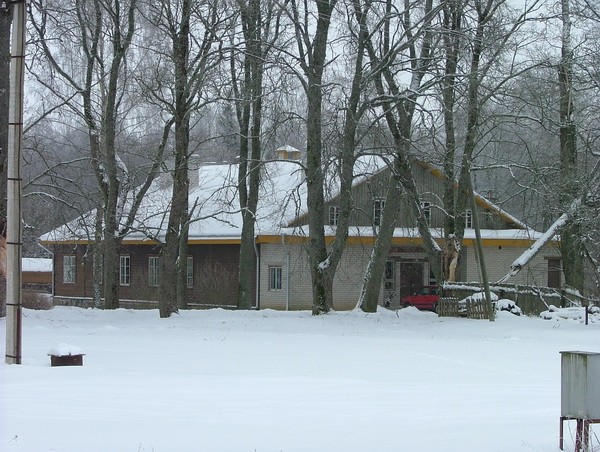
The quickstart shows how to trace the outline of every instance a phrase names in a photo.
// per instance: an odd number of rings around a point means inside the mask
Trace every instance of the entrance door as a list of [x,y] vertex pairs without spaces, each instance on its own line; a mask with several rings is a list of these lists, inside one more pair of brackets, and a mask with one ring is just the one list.
[[424,263],[420,262],[400,262],[400,296],[403,297],[415,294],[423,287],[424,267]]

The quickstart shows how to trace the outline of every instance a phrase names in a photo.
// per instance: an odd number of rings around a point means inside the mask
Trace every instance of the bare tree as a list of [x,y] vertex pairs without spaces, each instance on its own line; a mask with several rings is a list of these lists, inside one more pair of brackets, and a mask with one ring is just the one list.
[[[261,173],[263,127],[264,75],[267,59],[279,36],[282,11],[276,1],[236,0],[242,33],[241,65],[243,69],[238,73],[239,68],[236,62],[239,54],[238,45],[232,45],[230,63],[232,84],[239,130],[239,156],[238,189],[242,218],[242,228],[239,267],[239,279],[237,309],[250,309],[252,305],[252,291],[255,245],[255,219],[258,202]],[[236,31],[233,27],[231,33]]]
[[[332,15],[338,0],[304,0],[300,2],[291,0],[288,7],[289,15],[294,27],[298,59],[302,75],[300,79],[305,92],[307,105],[306,126],[307,141],[306,146],[306,169],[309,236],[309,261],[313,291],[313,314],[327,313],[333,304],[325,280],[325,270],[328,266],[324,226],[325,222],[324,209],[323,143],[322,139],[323,117],[324,70],[327,63],[327,52]],[[316,21],[311,20],[316,15]]]
[[[432,63],[435,32],[434,21],[440,12],[431,0],[425,1],[420,8],[406,2],[402,10],[391,0],[387,0],[380,14],[382,28],[379,32],[381,37],[380,43],[374,40],[375,33],[371,31],[367,48],[372,68],[375,74],[374,81],[383,117],[393,139],[394,149],[392,169],[379,231],[368,266],[357,306],[367,312],[374,312],[377,306],[384,267],[394,231],[402,195],[404,195],[417,220],[418,228],[434,274],[440,280],[441,260],[441,250],[431,235],[428,223],[422,209],[411,166],[411,153],[413,122],[419,99],[435,81],[426,76]],[[401,76],[408,77],[410,81],[403,90]]]
[[[129,231],[139,204],[147,191],[162,161],[162,152],[164,145],[159,146],[146,179],[134,192],[130,191],[129,171],[119,153],[117,142],[118,126],[124,115],[125,84],[127,71],[127,57],[135,31],[137,0],[104,2],[99,0],[85,2],[75,1],[68,4],[53,2],[32,2],[31,22],[37,36],[36,42],[38,52],[35,56],[45,62],[46,66],[38,66],[37,80],[56,96],[65,107],[64,113],[69,111],[84,123],[88,134],[91,165],[96,179],[99,195],[99,203],[96,208],[96,224],[95,239],[97,243],[96,260],[94,267],[95,287],[100,288],[100,269],[104,288],[104,307],[112,310],[119,306],[119,265],[120,245],[123,237]],[[123,208],[127,201],[131,203],[126,215]],[[95,301],[99,302],[99,290]]]
[[[558,73],[560,101],[559,107],[560,161],[561,174],[560,197],[561,205],[567,206],[577,198],[581,192],[578,164],[577,133],[575,122],[573,118],[574,105],[573,94],[573,77],[574,53],[571,40],[571,23],[570,0],[561,0],[562,37],[561,42],[561,58],[558,68]],[[563,263],[563,270],[566,284],[582,292],[584,288],[584,250],[581,225],[579,218],[575,216],[569,216],[561,230],[561,251]]]
[[354,203],[352,191],[354,176],[354,168],[361,139],[358,131],[365,114],[371,106],[367,93],[367,81],[370,75],[367,68],[366,59],[366,47],[369,39],[368,22],[370,15],[370,6],[368,2],[362,6],[359,1],[353,1],[353,6],[348,8],[348,29],[350,33],[348,45],[352,46],[357,51],[353,62],[350,58],[348,73],[350,80],[350,87],[343,101],[343,121],[338,148],[335,159],[339,181],[339,209],[333,242],[328,249],[327,259],[321,267],[325,292],[328,301],[328,305],[333,306],[334,297],[333,292],[334,277],[346,246]]
[[[195,114],[204,106],[212,101],[205,91],[209,82],[211,72],[220,62],[221,54],[219,46],[227,16],[224,5],[217,0],[182,0],[148,3],[146,16],[152,30],[156,31],[160,37],[150,44],[157,47],[149,49],[157,56],[150,61],[148,71],[152,76],[139,81],[145,86],[146,95],[167,113],[168,119],[164,125],[174,122],[174,146],[172,154],[173,166],[172,172],[173,186],[168,215],[168,223],[160,255],[159,312],[161,317],[168,317],[179,309],[187,308],[187,285],[186,281],[188,234],[191,214],[189,203],[190,182],[189,178],[190,160],[193,150],[190,145],[191,123]],[[165,72],[165,63],[170,67]]]

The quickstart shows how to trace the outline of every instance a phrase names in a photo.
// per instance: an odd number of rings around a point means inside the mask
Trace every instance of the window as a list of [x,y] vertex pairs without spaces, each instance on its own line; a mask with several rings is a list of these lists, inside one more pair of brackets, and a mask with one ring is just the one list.
[[187,259],[186,276],[187,274],[186,280],[187,278],[187,288],[193,288],[194,284],[194,272],[193,257],[188,255]]
[[130,255],[120,255],[120,266],[119,270],[120,280],[120,286],[130,286]]
[[384,197],[379,199],[375,199],[374,201],[373,208],[373,225],[376,226],[380,226],[384,207],[385,205],[385,201]]
[[429,223],[430,225],[431,215],[431,203],[426,201],[421,201],[420,203],[420,207],[423,214],[428,225]]
[[70,284],[74,284],[76,281],[76,255],[64,255],[63,258],[63,283]]
[[548,258],[548,281],[547,286],[556,288],[560,287],[561,283],[561,258]]
[[339,214],[339,210],[340,210],[339,206],[330,206],[329,209],[329,225],[333,226],[337,226],[338,222]]
[[384,286],[385,290],[392,291],[396,290],[396,266],[394,261],[386,261],[385,265],[384,282]]
[[159,257],[155,256],[150,256],[148,259],[148,286],[158,286],[159,284],[160,264]]
[[269,266],[269,290],[282,290],[282,266]]
[[473,226],[473,213],[471,209],[467,209],[465,212],[465,228],[472,228]]

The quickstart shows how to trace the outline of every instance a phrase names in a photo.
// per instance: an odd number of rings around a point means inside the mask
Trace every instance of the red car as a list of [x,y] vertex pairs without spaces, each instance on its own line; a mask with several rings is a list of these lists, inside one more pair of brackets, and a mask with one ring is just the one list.
[[437,312],[437,305],[440,297],[439,294],[439,287],[435,285],[428,285],[430,286],[425,286],[417,293],[413,295],[401,298],[401,305],[404,307],[413,306],[420,310],[429,310]]

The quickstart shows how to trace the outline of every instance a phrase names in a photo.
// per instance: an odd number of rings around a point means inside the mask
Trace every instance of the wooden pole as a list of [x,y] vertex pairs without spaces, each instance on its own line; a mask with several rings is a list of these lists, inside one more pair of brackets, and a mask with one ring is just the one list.
[[491,298],[491,294],[483,250],[480,230],[473,187],[471,177],[471,173],[468,176],[468,187],[472,210],[472,219],[476,237],[476,250],[479,260],[481,274],[485,297],[484,305],[488,315],[488,319],[491,321],[495,321],[495,314]]
[[21,159],[23,140],[23,100],[24,78],[25,36],[26,12],[26,0],[18,0],[13,3],[13,20],[10,77],[9,112],[9,121],[7,159],[7,274],[6,297],[7,312],[6,323],[6,364],[21,364],[22,309],[21,298],[21,258],[22,236],[21,193]]

